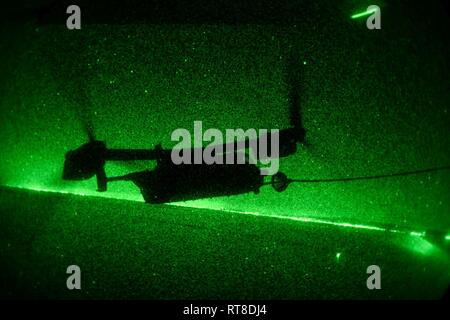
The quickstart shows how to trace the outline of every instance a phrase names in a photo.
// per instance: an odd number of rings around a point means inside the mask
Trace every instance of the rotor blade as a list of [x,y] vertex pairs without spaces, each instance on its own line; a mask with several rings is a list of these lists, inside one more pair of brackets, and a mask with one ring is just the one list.
[[92,103],[88,93],[88,89],[86,85],[87,81],[90,77],[88,69],[83,71],[72,72],[70,79],[66,81],[67,85],[63,90],[64,92],[63,96],[67,101],[73,110],[81,126],[84,133],[90,142],[95,140],[95,135],[93,121]]
[[91,142],[96,140],[95,138],[94,129],[91,116],[89,110],[86,110],[86,113],[82,114],[81,115],[79,110],[77,113],[78,117],[83,127],[83,130],[84,132],[87,136],[89,141]]
[[[90,42],[83,33],[71,33],[68,37],[69,41],[65,41],[61,43],[55,43],[48,52],[48,63],[50,67],[52,76],[57,89],[58,95],[60,95],[69,106],[80,123],[82,129],[90,141],[95,140],[92,112],[92,103],[88,93],[88,85],[94,74],[92,67],[92,63],[88,63],[93,59],[89,55],[90,51],[88,50]],[[64,46],[64,50],[71,52],[81,52],[73,59],[69,59],[64,55],[57,54],[63,49],[59,47],[55,50],[54,46]]]

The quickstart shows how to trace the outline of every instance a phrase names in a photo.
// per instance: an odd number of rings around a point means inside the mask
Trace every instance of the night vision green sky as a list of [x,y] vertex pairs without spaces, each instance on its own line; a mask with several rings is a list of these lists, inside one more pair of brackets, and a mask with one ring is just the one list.
[[[193,121],[202,120],[206,128],[283,128],[288,126],[287,91],[283,76],[287,52],[294,51],[303,65],[301,102],[308,143],[294,156],[281,160],[280,170],[293,178],[335,178],[398,172],[450,164],[449,113],[448,45],[445,41],[448,19],[435,7],[413,7],[382,3],[383,29],[372,32],[365,27],[365,20],[352,20],[349,16],[366,8],[362,2],[342,1],[314,5],[322,15],[306,16],[294,25],[111,25],[86,24],[81,31],[68,31],[64,25],[4,24],[3,29],[1,59],[1,181],[2,185],[95,194],[95,179],[84,182],[64,182],[60,179],[64,153],[86,141],[79,119],[81,114],[92,117],[97,138],[105,141],[109,147],[148,148],[160,143],[165,147],[173,146],[169,136],[175,128],[193,128]],[[322,218],[359,223],[401,225],[410,228],[450,228],[449,172],[440,172],[415,176],[347,183],[292,185],[282,195],[265,186],[260,194],[196,201],[191,206],[258,212],[281,215]],[[126,199],[140,199],[139,190],[127,183],[110,184],[107,196]],[[153,163],[107,164],[107,175],[113,175],[150,167]],[[413,18],[424,13],[437,18],[431,20]]]
[[[288,90],[284,78],[288,57],[292,52],[301,66],[301,107],[308,140],[295,155],[281,160],[280,170],[293,179],[318,179],[378,175],[450,165],[450,111],[449,18],[438,0],[419,5],[397,1],[375,1],[382,11],[382,30],[367,30],[365,18],[351,19],[354,14],[365,11],[372,1],[306,1],[308,10],[283,23],[144,23],[140,20],[123,23],[97,22],[86,13],[82,30],[68,31],[63,23],[40,23],[32,19],[2,20],[0,27],[0,176],[2,283],[8,284],[7,296],[109,298],[358,298],[438,298],[448,285],[450,213],[450,171],[375,180],[331,183],[292,184],[281,194],[266,185],[260,193],[200,200],[172,205],[146,205],[135,185],[125,182],[109,183],[107,193],[96,193],[96,179],[78,182],[61,180],[64,153],[88,141],[81,120],[91,118],[97,138],[112,148],[152,148],[160,142],[165,149],[174,145],[169,136],[177,127],[192,130],[194,121],[201,120],[205,129],[288,128]],[[65,266],[77,262],[87,271],[83,292],[74,294],[59,285],[65,281]],[[369,292],[365,286],[367,265],[380,262],[384,273],[383,292]],[[112,176],[153,167],[153,162],[107,163],[106,174]],[[48,1],[24,1],[23,10]],[[437,232],[436,238],[424,237],[423,231]],[[281,1],[288,12],[291,1]]]

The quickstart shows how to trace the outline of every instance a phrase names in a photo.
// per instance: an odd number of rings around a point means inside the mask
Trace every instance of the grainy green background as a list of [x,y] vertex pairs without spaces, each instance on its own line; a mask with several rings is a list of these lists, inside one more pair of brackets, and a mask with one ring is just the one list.
[[[287,95],[283,74],[288,51],[295,51],[300,62],[304,60],[301,102],[309,147],[302,147],[296,155],[282,160],[280,170],[293,178],[330,178],[390,173],[450,164],[449,105],[450,99],[448,27],[449,19],[439,2],[422,5],[377,2],[382,9],[382,30],[368,31],[364,19],[352,20],[350,16],[365,9],[372,2],[342,0],[313,2],[293,23],[240,24],[220,23],[197,24],[91,23],[83,25],[81,31],[68,31],[63,24],[45,24],[31,20],[2,22],[0,44],[0,185],[97,196],[94,180],[77,183],[60,181],[64,153],[86,141],[78,116],[89,112],[98,138],[111,147],[148,148],[162,142],[163,147],[171,147],[170,134],[176,128],[192,128],[194,120],[202,120],[206,128],[283,128],[288,126]],[[237,212],[258,213],[265,216],[320,219],[324,221],[415,231],[436,230],[444,234],[450,230],[450,174],[445,172],[389,179],[330,184],[292,185],[281,195],[266,186],[260,194],[201,200],[182,204],[187,207],[151,206],[122,200],[140,200],[138,189],[126,183],[111,184],[107,196],[121,201],[1,189],[0,196],[2,227],[1,246],[6,296],[61,297],[226,298],[437,298],[448,283],[449,271],[448,249],[422,238],[242,214]],[[65,265],[80,264],[88,282],[81,294],[65,291]],[[365,289],[365,268],[370,264],[381,264],[389,275],[381,293]],[[108,164],[108,176],[153,166],[149,163]]]

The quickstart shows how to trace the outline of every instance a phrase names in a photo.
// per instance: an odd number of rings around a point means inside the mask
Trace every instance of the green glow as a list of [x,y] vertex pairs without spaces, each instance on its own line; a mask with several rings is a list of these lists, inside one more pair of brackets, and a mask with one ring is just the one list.
[[428,257],[431,256],[436,256],[434,257],[442,256],[442,253],[437,246],[436,246],[431,242],[421,237],[408,237],[407,239],[403,239],[399,242],[399,246],[412,252],[419,255]]
[[[395,233],[408,234],[414,237],[422,238],[425,236],[425,232],[421,232],[380,227],[368,225],[356,224],[345,222],[336,222],[327,220],[304,217],[276,215],[267,214],[256,212],[232,210],[224,208],[207,208],[201,205],[197,205],[195,201],[186,202],[168,203],[167,205],[186,207],[216,211],[227,212],[266,218],[285,220],[298,222],[333,226],[343,228],[348,228],[372,231]],[[92,191],[87,193],[74,190],[60,190],[29,186],[26,187],[22,186],[16,186],[6,185],[6,187],[42,192],[65,194],[71,194],[81,196],[97,197],[106,198],[117,199],[140,202],[144,202],[144,200],[139,196],[134,197],[129,195],[119,195],[115,194],[111,195],[107,193],[101,193],[96,191]],[[445,239],[450,238],[448,234]]]
[[376,12],[377,10],[375,9],[371,9],[373,10],[367,10],[363,12],[357,13],[351,16],[352,19],[356,19],[362,17],[370,15]]
[[[8,294],[18,292],[25,296],[64,299],[107,298],[184,299],[200,298],[247,299],[435,299],[448,283],[450,235],[448,193],[450,178],[447,173],[342,184],[292,184],[281,194],[268,185],[261,192],[168,205],[145,205],[137,187],[129,182],[111,183],[105,193],[97,193],[95,178],[84,181],[60,181],[65,153],[88,141],[78,118],[85,112],[91,114],[96,137],[112,148],[153,148],[160,142],[165,149],[174,145],[170,135],[175,128],[191,128],[193,119],[204,120],[205,128],[289,128],[289,98],[290,81],[298,81],[300,110],[307,133],[307,144],[298,144],[296,154],[280,160],[279,170],[292,178],[317,179],[401,172],[448,161],[448,114],[444,110],[450,99],[445,90],[449,71],[444,61],[447,49],[439,10],[427,10],[428,19],[410,19],[420,13],[420,5],[404,2],[391,4],[387,1],[364,2],[360,1],[334,2],[318,1],[311,5],[282,2],[274,20],[288,9],[303,9],[287,23],[238,24],[147,24],[125,17],[129,23],[92,24],[77,36],[54,25],[39,25],[39,34],[32,34],[37,24],[28,22],[19,28],[5,26],[7,50],[2,50],[0,85],[2,100],[0,182],[35,191],[0,191],[3,202],[1,248]],[[405,12],[392,23],[380,34],[372,34],[364,24],[380,11],[367,12],[367,5],[374,3],[386,11]],[[154,161],[111,162],[106,165],[108,177],[152,168]],[[76,293],[64,287],[64,268],[77,263],[89,278]],[[367,262],[384,266],[383,289],[373,293],[365,288]],[[292,57],[301,67],[291,80],[285,70]],[[417,81],[411,91],[411,76],[425,72],[425,81]],[[427,42],[427,63],[422,63],[422,43]],[[383,50],[373,50],[380,35],[383,39]],[[353,281],[356,274],[363,281]]]
[[77,191],[76,189],[66,190],[61,190],[48,188],[44,188],[39,186],[21,186],[5,185],[5,187],[39,192],[50,193],[65,194],[69,194],[86,197],[94,197],[101,198],[118,199],[139,202],[145,202],[141,197],[135,197],[128,195],[122,195],[103,193],[95,191],[89,191],[85,192]]
[[423,237],[425,236],[425,232],[416,232],[412,231],[411,233],[410,231],[410,235],[419,237]]
[[327,220],[311,218],[303,217],[266,214],[257,212],[245,211],[231,210],[223,208],[206,208],[202,206],[198,206],[193,202],[186,203],[179,202],[181,203],[173,203],[169,205],[172,205],[202,209],[205,209],[219,211],[242,214],[275,219],[286,220],[298,222],[317,224],[328,225],[343,228],[361,229],[362,230],[385,232],[402,234],[406,234],[414,237],[421,238],[425,237],[425,232],[421,232],[381,227],[368,225],[356,224],[344,222],[336,222]]

